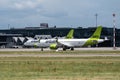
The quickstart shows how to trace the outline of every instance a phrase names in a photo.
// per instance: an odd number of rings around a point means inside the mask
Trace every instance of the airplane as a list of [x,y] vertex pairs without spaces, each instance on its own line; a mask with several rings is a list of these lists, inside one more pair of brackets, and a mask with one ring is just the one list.
[[[25,47],[38,47],[41,48],[41,50],[43,50],[43,48],[47,48],[50,47],[51,44],[55,44],[57,39],[60,39],[56,37],[56,38],[52,38],[52,39],[30,39],[30,40],[28,40],[27,42],[24,43],[24,45]],[[74,30],[72,29],[69,32],[66,37],[65,37],[66,39],[70,39],[73,38]],[[57,39],[56,39],[57,38]]]
[[85,47],[94,45],[100,43],[104,42],[106,39],[100,39],[101,32],[102,30],[102,26],[98,26],[96,30],[90,38],[84,39],[59,39],[55,40],[58,42],[56,43],[54,43],[50,45],[50,49],[58,49],[58,45],[62,45],[64,52],[67,48],[68,49],[74,50],[74,48],[79,47]]

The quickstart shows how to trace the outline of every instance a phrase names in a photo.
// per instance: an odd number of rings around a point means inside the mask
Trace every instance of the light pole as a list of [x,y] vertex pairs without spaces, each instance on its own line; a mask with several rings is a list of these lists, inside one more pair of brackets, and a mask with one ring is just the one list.
[[[97,26],[97,18],[98,14],[97,13],[95,14],[96,20],[96,28]],[[97,42],[96,47],[98,47],[98,43]]]
[[8,29],[10,29],[10,24],[8,24]]
[[116,44],[115,36],[116,38],[115,32],[116,34],[115,28],[116,24],[115,26],[115,16],[116,16],[113,12],[113,49],[117,49],[116,48],[115,42]]
[[96,20],[96,28],[97,26],[97,20],[98,14],[97,13],[95,14]]

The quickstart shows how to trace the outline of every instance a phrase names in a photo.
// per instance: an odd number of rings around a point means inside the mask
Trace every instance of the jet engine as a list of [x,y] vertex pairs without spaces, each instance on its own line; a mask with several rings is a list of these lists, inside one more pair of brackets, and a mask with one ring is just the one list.
[[58,49],[57,43],[54,43],[50,45],[50,49]]

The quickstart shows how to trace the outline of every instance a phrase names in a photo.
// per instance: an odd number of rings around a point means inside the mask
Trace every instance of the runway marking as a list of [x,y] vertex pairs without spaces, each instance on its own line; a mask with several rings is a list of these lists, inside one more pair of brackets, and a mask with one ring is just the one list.
[[0,54],[0,57],[120,57],[120,54]]
[[[76,48],[73,50],[81,51],[82,50],[83,51],[90,50],[93,51],[91,50],[100,51],[120,51],[120,48],[118,47],[115,48],[117,49],[113,49],[113,47],[95,47],[93,48]],[[0,51],[41,51],[41,48],[22,48],[18,49],[10,48],[6,48],[4,49],[0,49]],[[52,51],[48,48],[44,48],[44,51]],[[59,48],[58,51],[62,51],[62,48]]]

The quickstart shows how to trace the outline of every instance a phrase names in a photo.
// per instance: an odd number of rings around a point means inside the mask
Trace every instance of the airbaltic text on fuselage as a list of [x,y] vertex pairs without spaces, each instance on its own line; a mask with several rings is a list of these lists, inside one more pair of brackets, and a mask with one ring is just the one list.
[[55,43],[56,41],[57,40],[53,40],[47,39],[49,40],[45,39],[47,40],[34,40],[30,42],[33,43],[44,43],[42,42],[47,43]]

